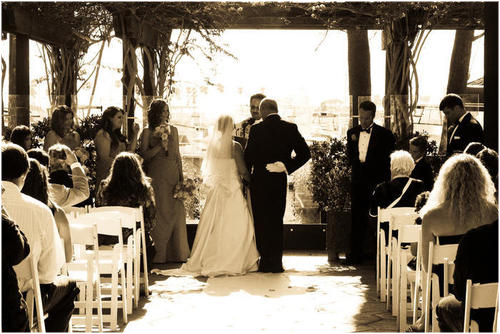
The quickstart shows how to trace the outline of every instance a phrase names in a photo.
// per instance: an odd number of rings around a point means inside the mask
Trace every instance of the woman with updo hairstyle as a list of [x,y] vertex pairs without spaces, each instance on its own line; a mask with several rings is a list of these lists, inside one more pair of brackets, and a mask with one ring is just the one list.
[[11,142],[20,146],[27,152],[30,148],[31,150],[32,142],[32,134],[30,130],[27,126],[23,125],[17,125],[12,131],[10,136],[10,140]]
[[71,108],[65,105],[61,105],[54,108],[51,118],[51,129],[45,137],[43,149],[46,151],[53,145],[59,143],[63,144],[74,150],[81,145],[80,135],[74,130],[74,113]]
[[120,108],[112,106],[103,111],[100,127],[94,139],[96,150],[96,185],[99,186],[101,181],[108,176],[109,171],[114,158],[121,152],[126,151],[134,152],[137,144],[137,135],[139,131],[139,125],[134,123],[132,141],[128,142],[127,138],[121,131],[124,120],[124,111]]
[[[101,182],[96,198],[96,206],[116,206],[137,207],[142,206],[143,210],[147,249],[148,263],[153,259],[155,251],[150,233],[156,223],[156,209],[153,189],[150,183],[150,178],[145,175],[143,171],[138,157],[136,154],[128,152],[121,152],[116,157],[113,162],[109,176]],[[112,236],[100,236],[100,244],[112,244],[118,242],[117,238]],[[123,240],[126,241],[132,230],[126,229]],[[140,228],[140,224],[136,227]]]
[[32,158],[29,158],[29,170],[26,177],[24,185],[21,192],[38,200],[49,207],[54,218],[60,236],[64,241],[64,245],[66,262],[70,262],[73,256],[73,252],[69,222],[63,209],[49,199],[49,186],[46,168],[41,165],[38,161]]
[[[179,147],[178,131],[175,126],[168,124],[170,116],[169,107],[165,100],[155,99],[148,108],[148,127],[144,129],[141,136],[140,153],[143,158],[147,174],[152,180],[152,185],[154,190],[157,209],[157,223],[151,234],[155,244],[156,253],[153,263],[179,262],[185,262],[189,255],[189,248],[187,237],[185,210],[183,202],[173,197],[175,185],[183,183],[182,162]],[[163,133],[158,132],[163,128]]]

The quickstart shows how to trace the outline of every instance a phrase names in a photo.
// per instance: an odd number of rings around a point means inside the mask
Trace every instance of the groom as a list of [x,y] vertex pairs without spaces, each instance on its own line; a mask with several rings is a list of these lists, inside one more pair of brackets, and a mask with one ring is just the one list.
[[[248,169],[251,173],[251,198],[255,229],[256,242],[261,258],[259,264],[259,271],[278,273],[284,271],[282,264],[283,242],[283,216],[285,211],[287,188],[287,176],[305,164],[310,158],[309,148],[295,124],[282,120],[278,114],[278,107],[276,101],[269,99],[264,99],[260,104],[260,112],[264,121],[254,125],[250,129],[249,137],[244,156]],[[296,153],[292,158],[292,151]]]

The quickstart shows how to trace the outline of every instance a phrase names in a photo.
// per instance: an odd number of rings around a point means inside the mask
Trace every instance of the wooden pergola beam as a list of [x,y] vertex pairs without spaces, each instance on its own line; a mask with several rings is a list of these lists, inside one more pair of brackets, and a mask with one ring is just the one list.
[[2,32],[24,35],[28,36],[28,38],[39,42],[51,44],[57,46],[71,48],[74,43],[74,36],[72,35],[71,28],[60,24],[49,24],[36,19],[36,18],[21,8],[13,6],[7,6],[2,3]]

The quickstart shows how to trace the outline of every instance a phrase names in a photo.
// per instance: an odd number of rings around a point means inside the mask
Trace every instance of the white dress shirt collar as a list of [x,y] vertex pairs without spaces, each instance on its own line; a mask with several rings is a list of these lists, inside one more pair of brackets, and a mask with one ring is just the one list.
[[21,197],[21,192],[19,188],[15,183],[8,181],[2,181],[2,186],[5,190],[6,193],[10,195],[8,196],[16,196]]

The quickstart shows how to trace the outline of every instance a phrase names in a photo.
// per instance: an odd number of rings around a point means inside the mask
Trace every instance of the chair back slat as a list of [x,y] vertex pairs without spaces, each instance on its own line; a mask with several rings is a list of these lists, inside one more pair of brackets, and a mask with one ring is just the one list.
[[97,212],[80,215],[74,219],[73,218],[73,223],[80,224],[85,224],[89,225],[96,224],[98,233],[100,234],[116,236],[122,236],[122,220],[115,216],[111,216],[103,215]]
[[478,284],[476,283],[471,286],[472,290],[471,299],[471,309],[486,308],[492,308],[496,306],[496,301],[498,290],[498,283],[494,283]]
[[399,230],[401,226],[410,225],[414,225],[416,220],[419,216],[416,212],[410,213],[400,213],[394,212],[390,214],[390,219],[391,229],[394,230]]
[[74,223],[70,225],[71,236],[73,244],[84,245],[88,245],[93,246],[94,244],[95,233],[97,228],[95,224],[93,225]]
[[431,258],[433,264],[445,264],[451,263],[455,260],[456,254],[458,248],[458,244],[440,245],[436,245],[432,244],[434,245],[432,260]]
[[419,242],[421,231],[421,225],[404,225],[406,226],[401,226],[399,230],[398,241],[401,243],[414,243]]
[[395,207],[388,209],[379,208],[378,211],[378,219],[380,222],[389,221],[392,214],[393,215],[401,215],[415,213],[415,208],[413,207]]
[[[465,309],[464,316],[464,332],[474,332],[479,330],[478,325],[475,321],[471,320],[470,315],[471,309],[490,308],[495,308],[495,313],[498,312],[498,282],[492,283],[478,284],[480,283],[473,284],[469,278],[466,283]],[[492,331],[496,331],[496,313],[493,325]]]
[[109,217],[107,216],[114,217],[118,217],[122,218],[122,223],[124,228],[129,228],[134,229],[136,225],[136,222],[140,222],[142,219],[141,213],[139,208],[126,207],[122,206],[105,206],[103,207],[91,208],[89,213],[96,213],[98,212],[104,216]]

